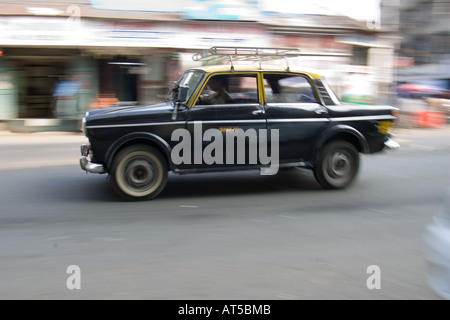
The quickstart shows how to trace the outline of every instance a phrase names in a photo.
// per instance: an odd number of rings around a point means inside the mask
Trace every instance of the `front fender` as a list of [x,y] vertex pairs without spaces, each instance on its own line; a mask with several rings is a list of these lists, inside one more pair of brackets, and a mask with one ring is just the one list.
[[168,164],[170,168],[172,167],[171,156],[171,148],[167,142],[163,139],[155,134],[144,132],[136,132],[134,133],[130,133],[121,137],[112,144],[108,149],[105,156],[105,163],[107,163],[106,170],[110,168],[115,155],[119,149],[123,146],[133,141],[138,141],[146,143],[155,144],[159,147],[164,154],[168,160]]

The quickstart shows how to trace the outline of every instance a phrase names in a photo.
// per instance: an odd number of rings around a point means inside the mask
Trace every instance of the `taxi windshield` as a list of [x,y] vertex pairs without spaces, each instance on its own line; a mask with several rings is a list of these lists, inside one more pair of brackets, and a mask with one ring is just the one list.
[[204,76],[204,71],[198,70],[190,70],[183,74],[183,76],[177,81],[178,85],[183,86],[188,86],[187,100],[189,100],[195,90]]

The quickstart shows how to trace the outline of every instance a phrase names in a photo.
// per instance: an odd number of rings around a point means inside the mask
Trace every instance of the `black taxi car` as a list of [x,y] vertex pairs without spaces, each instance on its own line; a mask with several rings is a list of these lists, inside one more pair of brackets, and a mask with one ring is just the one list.
[[[262,174],[275,174],[279,167],[298,167],[312,169],[317,182],[326,189],[340,189],[351,185],[357,176],[360,163],[360,153],[369,154],[380,152],[386,148],[395,148],[399,145],[392,140],[389,131],[395,122],[397,109],[391,106],[373,105],[368,106],[342,104],[322,77],[316,73],[291,68],[287,62],[290,56],[301,54],[295,50],[287,49],[214,47],[193,56],[194,60],[216,60],[224,57],[228,59],[228,63],[198,67],[187,70],[174,86],[169,99],[163,103],[146,106],[116,107],[89,111],[83,119],[83,130],[90,143],[81,146],[80,167],[87,172],[109,174],[113,189],[126,200],[153,199],[166,187],[169,171],[182,174],[214,171],[260,169]],[[265,66],[267,60],[284,59],[287,64]]]

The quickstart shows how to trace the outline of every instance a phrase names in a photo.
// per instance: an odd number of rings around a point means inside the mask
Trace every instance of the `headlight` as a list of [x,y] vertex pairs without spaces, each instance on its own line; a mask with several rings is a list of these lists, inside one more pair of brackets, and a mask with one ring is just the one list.
[[85,136],[87,136],[86,123],[86,117],[83,117],[82,120],[82,132],[83,132]]

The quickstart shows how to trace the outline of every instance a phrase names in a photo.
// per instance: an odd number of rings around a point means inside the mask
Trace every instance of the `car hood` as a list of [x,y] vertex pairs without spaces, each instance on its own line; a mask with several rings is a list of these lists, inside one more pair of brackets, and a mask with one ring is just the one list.
[[143,106],[135,106],[117,107],[102,109],[98,109],[89,111],[85,119],[87,125],[98,125],[133,124],[146,122],[163,121],[169,121],[173,112],[174,108],[173,104],[169,102]]
[[142,106],[128,106],[114,107],[102,109],[89,110],[88,115],[93,116],[117,114],[141,113],[156,113],[163,112],[169,109],[173,110],[173,103],[159,103],[157,104],[148,105]]

